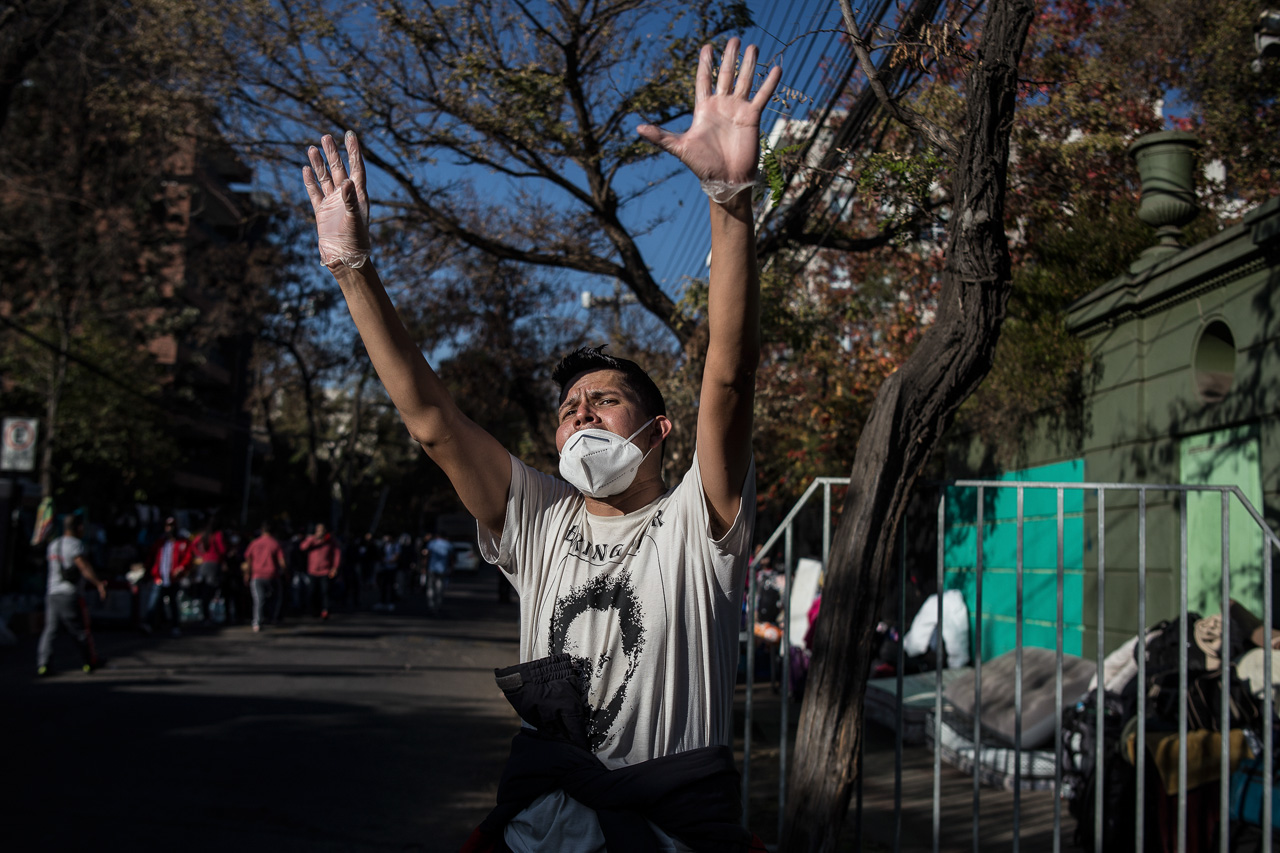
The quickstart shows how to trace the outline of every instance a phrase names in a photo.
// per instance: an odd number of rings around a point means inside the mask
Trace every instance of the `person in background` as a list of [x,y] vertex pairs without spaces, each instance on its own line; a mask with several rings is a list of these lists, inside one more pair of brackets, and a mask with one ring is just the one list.
[[248,586],[241,571],[237,569],[243,561],[244,544],[236,528],[232,527],[223,532],[227,549],[223,566],[221,594],[227,606],[227,624],[239,624],[245,621],[252,608]]
[[399,546],[395,579],[396,598],[406,598],[413,593],[413,573],[415,566],[415,553],[413,545],[413,537],[406,533],[401,533],[398,542]]
[[433,614],[439,613],[443,600],[443,595],[447,588],[453,560],[453,549],[449,541],[444,538],[428,532],[424,537],[424,543],[420,553],[424,564],[428,609]]
[[334,538],[323,523],[317,523],[312,534],[301,541],[299,545],[300,552],[306,555],[307,564],[306,571],[308,583],[308,605],[313,607],[318,593],[320,601],[320,619],[327,620],[330,614],[330,597],[332,581],[337,575],[341,560],[341,550]]
[[400,547],[396,539],[389,534],[383,536],[381,547],[381,556],[377,567],[376,580],[379,593],[379,600],[375,609],[389,611],[394,609],[395,585],[396,574],[400,560],[399,554]]
[[285,554],[290,613],[297,615],[303,611],[307,580],[306,565],[306,556],[300,548],[303,536],[300,532],[293,531],[286,542],[281,544]]
[[361,539],[358,548],[358,566],[361,586],[373,586],[375,575],[381,552],[379,544],[371,532],[366,532]]
[[178,597],[178,580],[190,564],[193,556],[187,539],[179,535],[174,517],[168,517],[165,521],[161,537],[153,548],[151,564],[151,575],[153,587],[143,624],[144,631],[149,632],[156,627],[155,622],[159,606],[163,601],[163,609],[170,628],[170,636],[180,637],[180,603]]
[[267,600],[274,592],[278,600],[282,593],[281,580],[286,568],[285,554],[279,542],[272,536],[269,522],[263,522],[258,536],[245,549],[243,569],[250,588],[253,602],[252,621],[252,630],[259,633],[263,624],[264,608]]
[[224,535],[216,523],[216,516],[211,515],[200,530],[191,540],[197,593],[200,601],[203,625],[211,625],[210,602],[219,592],[222,585],[224,565],[227,549]]
[[38,645],[37,676],[49,676],[54,642],[60,630],[65,630],[77,644],[82,661],[82,669],[86,674],[103,665],[94,646],[86,605],[80,593],[80,581],[84,580],[95,586],[101,599],[106,600],[105,582],[98,578],[85,555],[86,551],[81,536],[83,532],[83,521],[78,515],[70,514],[63,519],[63,534],[50,542],[47,549],[48,573],[45,608],[45,624]]
[[353,612],[359,607],[360,597],[360,573],[362,541],[349,536],[345,545],[339,571],[339,585],[338,598],[348,612]]

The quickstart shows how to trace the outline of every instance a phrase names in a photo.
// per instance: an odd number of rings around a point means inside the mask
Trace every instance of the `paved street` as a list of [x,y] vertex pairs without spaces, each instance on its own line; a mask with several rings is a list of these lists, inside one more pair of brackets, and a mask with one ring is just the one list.
[[[35,637],[24,636],[17,647],[0,648],[0,723],[6,736],[0,751],[0,851],[196,851],[286,853],[293,851],[454,851],[493,805],[500,770],[519,722],[493,683],[492,669],[517,661],[517,605],[498,603],[493,569],[472,578],[456,575],[443,617],[429,620],[418,608],[402,613],[338,613],[328,622],[303,617],[256,635],[246,626],[187,630],[182,638],[144,637],[127,630],[100,630],[96,636],[111,665],[89,676],[81,673],[70,641],[62,637],[55,660],[65,668],[51,679],[35,679]],[[905,851],[931,847],[932,756],[916,748],[907,755],[902,823],[893,818],[893,735],[874,729],[868,735],[863,850],[891,850],[895,823],[903,828]],[[751,828],[769,843],[776,837],[779,697],[763,683],[757,691],[751,778]],[[968,776],[944,769],[944,850],[971,848],[972,787]],[[983,793],[983,841],[1001,846],[1011,840],[1010,796],[1002,792]],[[1023,841],[1050,843],[1052,796],[1023,794]],[[743,687],[738,686],[735,753],[741,757]],[[851,814],[840,850],[857,849],[856,821]],[[794,705],[790,722],[793,732],[800,710]]]
[[420,614],[338,613],[327,623],[304,617],[254,635],[247,626],[188,630],[182,638],[146,638],[125,630],[98,631],[100,651],[111,660],[108,668],[88,676],[79,672],[71,642],[62,637],[56,661],[69,668],[49,679],[34,678],[35,638],[23,637],[18,647],[0,648],[0,719],[6,736],[0,755],[5,792],[0,798],[0,850],[246,851],[455,850],[492,805],[500,769],[518,722],[493,682],[492,669],[517,661],[516,604],[498,604],[495,579],[490,570],[454,582],[443,617],[431,620]]

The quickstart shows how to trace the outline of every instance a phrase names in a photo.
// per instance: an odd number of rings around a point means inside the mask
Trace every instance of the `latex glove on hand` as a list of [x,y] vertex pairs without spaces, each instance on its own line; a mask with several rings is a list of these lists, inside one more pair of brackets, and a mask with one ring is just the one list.
[[345,139],[349,169],[344,167],[340,153],[332,136],[325,134],[321,140],[324,156],[314,145],[307,150],[311,165],[303,168],[303,180],[316,217],[318,244],[322,263],[332,270],[341,264],[351,268],[359,268],[368,260],[371,250],[369,231],[369,208],[363,159],[357,136],[348,130]]
[[641,125],[636,129],[640,136],[677,157],[700,179],[704,190],[713,201],[722,204],[742,191],[755,185],[758,171],[760,118],[780,79],[781,68],[774,66],[753,98],[750,94],[758,52],[755,44],[747,47],[735,80],[734,75],[740,40],[732,37],[726,46],[714,87],[712,83],[712,47],[703,45],[697,72],[694,114],[690,128],[682,134],[675,134],[653,125]]

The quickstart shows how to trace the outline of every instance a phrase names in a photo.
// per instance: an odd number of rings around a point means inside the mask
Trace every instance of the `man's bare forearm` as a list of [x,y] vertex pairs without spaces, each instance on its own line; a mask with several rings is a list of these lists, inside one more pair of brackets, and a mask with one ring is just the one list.
[[737,385],[744,381],[753,381],[760,354],[759,303],[759,275],[756,261],[753,210],[749,192],[742,192],[725,204],[710,203],[712,250],[708,300],[708,341],[707,370],[719,382]]
[[743,192],[724,204],[710,203],[712,254],[708,299],[708,346],[702,383],[698,427],[699,466],[712,517],[712,530],[717,535],[728,529],[739,509],[742,486],[749,467],[755,375],[760,355],[759,304],[759,279],[755,256],[754,225],[750,194]]
[[754,221],[750,192],[758,171],[760,119],[780,80],[782,69],[773,66],[752,95],[758,48],[749,44],[739,60],[739,39],[729,39],[716,72],[711,44],[702,46],[695,81],[695,102],[691,126],[680,134],[647,123],[636,127],[639,135],[680,159],[698,178],[710,201],[712,252],[708,302],[708,346],[701,389],[697,433],[699,467],[715,533],[722,532],[738,513],[744,479],[750,464],[751,429],[755,374],[760,352],[758,273],[755,260]]
[[91,564],[83,556],[75,558],[74,563],[84,579],[98,590],[100,597],[105,600],[106,594],[105,582],[98,577]]
[[453,405],[446,389],[404,327],[371,261],[357,270],[340,265],[334,273],[376,372],[413,437],[427,449],[446,438],[448,432],[446,408],[452,409]]
[[489,433],[464,416],[403,325],[370,261],[357,269],[339,266],[334,273],[375,369],[411,435],[441,468],[450,480],[467,510],[493,532],[500,532],[504,523],[511,464],[506,450]]

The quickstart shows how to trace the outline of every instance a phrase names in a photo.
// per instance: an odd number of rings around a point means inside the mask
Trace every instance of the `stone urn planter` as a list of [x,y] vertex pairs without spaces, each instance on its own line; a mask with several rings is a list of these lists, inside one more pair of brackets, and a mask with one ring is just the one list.
[[1183,228],[1196,218],[1199,211],[1194,189],[1195,153],[1200,144],[1193,134],[1179,131],[1165,131],[1146,135],[1136,140],[1129,148],[1129,153],[1136,163],[1142,187],[1138,216],[1141,220],[1156,229],[1157,243],[1146,249],[1130,267],[1130,272],[1136,273],[1147,269],[1183,248],[1181,241]]

